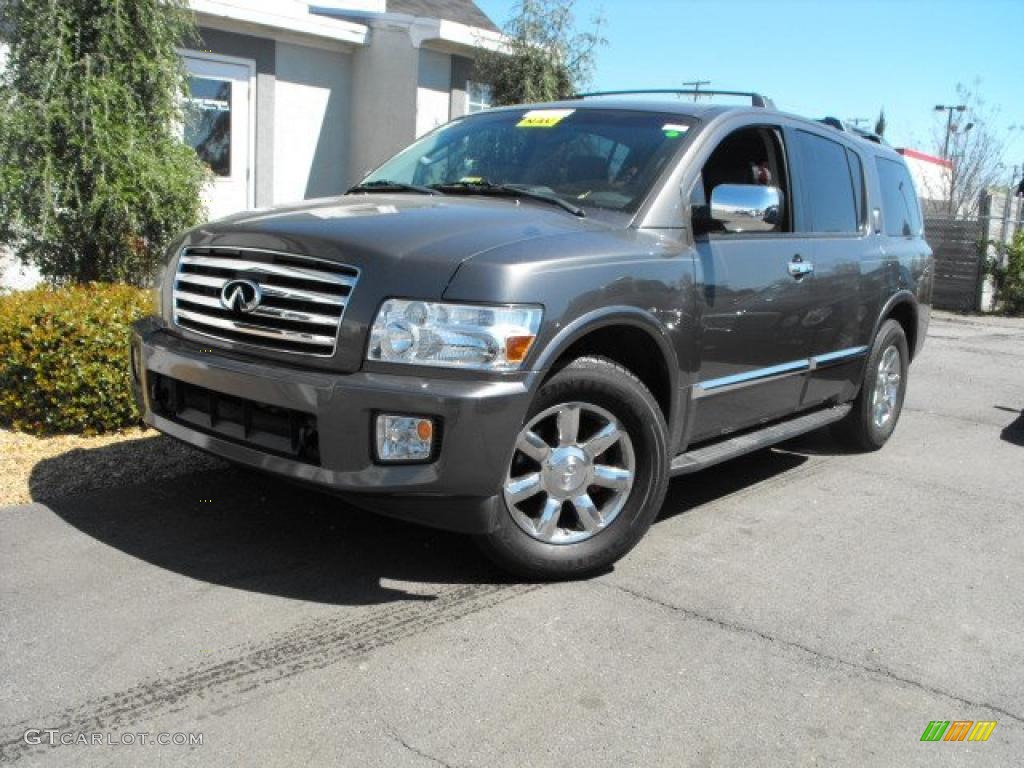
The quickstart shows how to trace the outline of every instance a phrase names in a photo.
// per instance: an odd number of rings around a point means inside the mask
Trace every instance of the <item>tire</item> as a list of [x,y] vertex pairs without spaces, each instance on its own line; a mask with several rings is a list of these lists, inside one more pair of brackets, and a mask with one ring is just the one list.
[[[900,416],[906,392],[909,364],[909,349],[906,337],[901,325],[891,318],[883,323],[877,334],[866,362],[863,381],[850,413],[833,427],[833,433],[840,442],[856,450],[871,451],[880,449],[892,435]],[[899,379],[894,390],[890,389],[886,398],[883,388],[883,373],[890,388],[894,385],[891,374],[897,371]],[[898,359],[893,367],[891,350],[895,350]],[[879,416],[883,411],[887,411],[886,419],[880,421]],[[887,363],[886,373],[882,369],[883,363]],[[881,406],[879,401],[886,401],[886,407]]]
[[477,538],[482,551],[503,569],[530,580],[579,579],[603,571],[631,550],[646,532],[661,508],[669,477],[668,429],[659,405],[644,384],[627,369],[603,357],[581,357],[557,372],[540,387],[516,441],[516,447],[500,497],[498,521],[495,531]]

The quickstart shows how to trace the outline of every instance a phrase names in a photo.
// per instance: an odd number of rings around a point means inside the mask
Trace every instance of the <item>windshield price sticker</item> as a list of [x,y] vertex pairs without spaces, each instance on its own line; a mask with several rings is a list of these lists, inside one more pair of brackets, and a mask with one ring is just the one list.
[[526,112],[517,124],[517,127],[524,128],[548,128],[553,127],[570,115],[574,113],[575,109],[543,109],[541,110],[533,110]]

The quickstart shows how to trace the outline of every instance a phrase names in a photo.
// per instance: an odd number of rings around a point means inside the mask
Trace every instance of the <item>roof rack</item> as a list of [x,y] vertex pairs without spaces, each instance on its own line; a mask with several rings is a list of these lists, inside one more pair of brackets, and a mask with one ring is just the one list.
[[767,108],[774,108],[774,104],[771,99],[754,92],[702,89],[644,89],[642,90],[619,90],[584,93],[576,94],[573,98],[582,99],[594,97],[629,95],[660,94],[704,96],[736,96],[750,98],[752,107]]
[[833,128],[842,132],[849,133],[869,141],[882,145],[888,145],[884,138],[876,133],[872,132],[850,125],[835,117],[827,116],[816,121]]

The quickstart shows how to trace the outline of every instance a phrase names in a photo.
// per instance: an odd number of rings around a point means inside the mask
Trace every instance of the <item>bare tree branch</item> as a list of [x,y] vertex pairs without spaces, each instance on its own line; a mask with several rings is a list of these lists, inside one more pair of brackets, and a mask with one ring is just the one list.
[[[926,197],[942,201],[942,213],[960,218],[978,215],[982,192],[997,183],[1000,163],[1004,150],[1004,142],[995,129],[996,112],[987,106],[977,90],[979,84],[977,81],[970,87],[957,83],[957,103],[967,106],[967,111],[956,113],[948,136],[949,158],[952,162],[952,170],[943,176],[942,189],[925,191]],[[947,117],[937,115],[933,136],[935,153],[942,156],[947,139]]]

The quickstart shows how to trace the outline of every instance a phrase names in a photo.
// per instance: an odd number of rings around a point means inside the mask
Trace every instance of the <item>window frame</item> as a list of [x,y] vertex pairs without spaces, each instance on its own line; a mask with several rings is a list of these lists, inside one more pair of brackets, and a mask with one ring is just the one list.
[[[845,146],[846,154],[851,178],[851,182],[854,186],[854,196],[858,230],[862,234],[868,234],[870,230],[868,215],[867,177],[865,168],[866,162],[863,156],[851,147]],[[856,167],[859,172],[860,185],[859,194],[856,184],[854,160],[856,160]]]
[[[479,81],[467,80],[466,85],[466,114],[469,115],[478,113],[494,107],[494,90],[493,85]],[[474,87],[486,90],[486,100],[473,100],[473,91]]]

